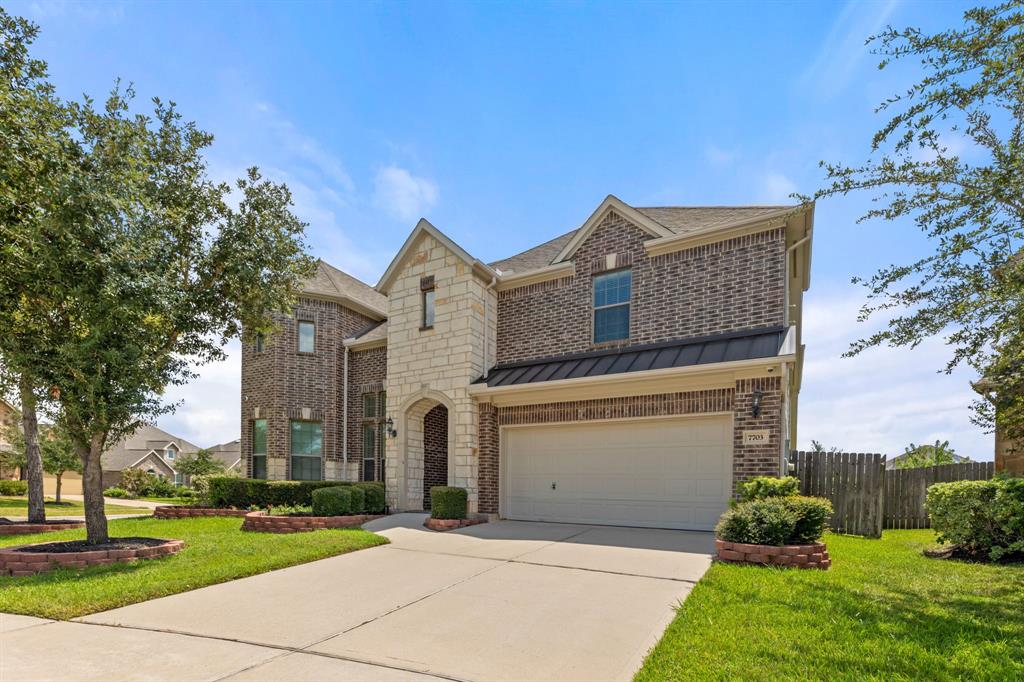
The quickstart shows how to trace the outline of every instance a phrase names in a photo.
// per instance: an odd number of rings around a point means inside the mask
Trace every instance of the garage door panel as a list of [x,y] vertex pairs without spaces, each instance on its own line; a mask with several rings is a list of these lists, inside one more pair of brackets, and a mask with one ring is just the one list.
[[699,529],[710,530],[726,507],[731,489],[732,424],[727,416],[634,422],[613,422],[504,429],[502,437],[505,453],[506,517],[519,519]]

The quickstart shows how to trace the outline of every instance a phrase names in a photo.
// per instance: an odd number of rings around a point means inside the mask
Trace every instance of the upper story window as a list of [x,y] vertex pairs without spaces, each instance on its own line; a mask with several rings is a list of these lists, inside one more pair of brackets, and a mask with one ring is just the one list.
[[263,352],[265,349],[265,338],[263,333],[257,333],[255,340],[255,351],[259,353]]
[[176,456],[177,452],[177,448],[173,445],[168,445],[165,449],[165,458],[168,460],[174,460]]
[[598,275],[593,279],[594,309],[594,342],[598,343],[629,339],[631,284],[631,269],[624,269]]
[[303,353],[314,353],[315,349],[315,324],[310,321],[300,321],[298,324],[298,352]]
[[422,329],[428,329],[433,327],[435,318],[435,289],[431,289],[422,291]]

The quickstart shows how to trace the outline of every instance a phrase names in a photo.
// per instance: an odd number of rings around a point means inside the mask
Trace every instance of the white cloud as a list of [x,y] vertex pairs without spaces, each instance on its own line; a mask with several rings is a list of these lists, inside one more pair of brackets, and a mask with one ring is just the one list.
[[439,194],[437,185],[428,179],[412,175],[408,170],[394,165],[389,165],[378,170],[375,180],[374,204],[403,221],[411,221],[421,217],[436,204]]
[[758,201],[771,204],[786,204],[793,203],[790,195],[798,190],[797,184],[783,173],[776,171],[767,171],[759,178],[756,192]]
[[355,185],[340,159],[328,151],[318,140],[303,133],[290,121],[280,115],[272,105],[259,101],[255,106],[256,111],[261,115],[271,131],[277,138],[283,150],[296,160],[306,163],[346,193],[355,192]]
[[811,439],[849,451],[900,454],[906,444],[949,440],[957,452],[977,460],[990,460],[993,455],[993,437],[970,423],[970,403],[976,396],[969,386],[974,374],[967,368],[958,369],[951,374],[940,373],[952,353],[941,339],[930,339],[914,349],[874,348],[851,358],[841,358],[851,342],[878,329],[881,323],[856,323],[857,311],[863,300],[859,291],[847,291],[815,296],[813,291],[805,306],[804,342],[807,347],[800,403],[798,446],[808,449]]
[[865,41],[869,36],[877,34],[885,25],[899,3],[895,0],[878,3],[865,3],[858,0],[849,0],[835,20],[828,34],[821,42],[821,47],[814,59],[796,81],[801,89],[809,89],[820,94],[833,95],[844,89],[863,60],[871,55]]
[[187,385],[170,387],[164,397],[167,402],[183,402],[173,414],[165,415],[158,420],[158,426],[201,447],[208,447],[239,438],[240,434],[240,398],[241,352],[239,341],[233,341],[226,346],[227,358],[223,361],[198,367],[199,377]]

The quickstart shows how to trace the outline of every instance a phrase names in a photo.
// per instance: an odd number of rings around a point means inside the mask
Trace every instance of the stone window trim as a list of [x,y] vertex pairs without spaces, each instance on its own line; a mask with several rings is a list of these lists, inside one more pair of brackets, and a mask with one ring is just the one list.
[[436,293],[435,277],[432,275],[422,277],[420,282],[421,300],[421,321],[420,332],[433,329],[435,317]]
[[[315,355],[316,349],[317,323],[312,319],[300,318],[296,319],[296,352],[301,355]],[[302,330],[305,325],[312,327],[312,350],[302,350],[303,340]]]

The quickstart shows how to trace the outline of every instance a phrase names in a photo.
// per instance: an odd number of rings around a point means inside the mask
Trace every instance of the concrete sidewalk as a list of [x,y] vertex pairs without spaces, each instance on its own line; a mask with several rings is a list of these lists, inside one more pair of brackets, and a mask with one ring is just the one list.
[[671,619],[677,606],[708,567],[714,539],[707,533],[514,522],[497,522],[442,534],[422,529],[423,515],[396,515],[366,525],[390,539],[392,544],[146,602],[61,623],[3,615],[0,680],[54,679],[53,645],[60,641],[61,659],[74,662],[83,679],[122,680],[175,679],[190,680],[359,680],[434,679],[491,680],[629,680]]

